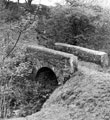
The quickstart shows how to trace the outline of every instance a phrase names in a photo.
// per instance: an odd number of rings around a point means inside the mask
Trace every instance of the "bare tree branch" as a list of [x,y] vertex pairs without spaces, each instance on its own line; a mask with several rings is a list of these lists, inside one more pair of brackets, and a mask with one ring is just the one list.
[[3,63],[4,61],[13,51],[20,39],[20,37],[22,33],[22,31],[20,31],[17,39],[13,47],[9,53],[3,58]]

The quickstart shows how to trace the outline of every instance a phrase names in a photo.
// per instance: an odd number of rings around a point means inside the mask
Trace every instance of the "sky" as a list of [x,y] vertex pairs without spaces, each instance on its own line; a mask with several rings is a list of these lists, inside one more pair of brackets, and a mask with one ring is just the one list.
[[[31,3],[37,4],[42,3],[40,4],[49,5],[55,5],[55,3],[62,3],[60,4],[64,3],[64,0],[33,0],[33,2]],[[98,4],[105,8],[110,8],[110,0],[84,0],[89,2],[94,1],[95,1],[95,4]],[[21,3],[26,1],[24,0],[20,0]],[[18,0],[11,0],[16,2]]]
[[[34,4],[38,4],[41,3],[39,4],[50,5],[55,5],[55,3],[63,3],[64,0],[33,0],[32,4],[33,3]],[[25,2],[25,0],[20,0],[21,3]],[[15,2],[18,0],[11,0]]]

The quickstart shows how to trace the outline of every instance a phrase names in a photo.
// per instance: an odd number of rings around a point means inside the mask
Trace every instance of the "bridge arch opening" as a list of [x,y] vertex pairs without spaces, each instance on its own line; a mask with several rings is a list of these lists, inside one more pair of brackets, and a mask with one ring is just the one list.
[[40,83],[40,84],[42,87],[50,89],[51,87],[51,89],[55,89],[58,85],[57,77],[56,76],[53,70],[47,67],[43,67],[39,69],[36,75],[35,80]]

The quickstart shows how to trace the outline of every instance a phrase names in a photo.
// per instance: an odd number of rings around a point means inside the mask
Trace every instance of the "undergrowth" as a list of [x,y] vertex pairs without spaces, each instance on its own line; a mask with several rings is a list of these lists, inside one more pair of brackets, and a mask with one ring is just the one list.
[[[49,96],[51,92],[48,89],[46,92],[46,89],[41,89],[41,87],[43,86],[31,78],[33,78],[32,75],[33,66],[31,62],[27,61],[26,58],[25,52],[19,50],[18,53],[16,52],[14,57],[10,57],[7,59],[6,59],[4,64],[1,69],[0,74],[0,112],[0,117],[3,118],[7,118],[15,116],[18,117],[23,117],[36,112],[40,110],[43,104]],[[16,110],[17,112],[19,109],[19,113],[16,114]]]

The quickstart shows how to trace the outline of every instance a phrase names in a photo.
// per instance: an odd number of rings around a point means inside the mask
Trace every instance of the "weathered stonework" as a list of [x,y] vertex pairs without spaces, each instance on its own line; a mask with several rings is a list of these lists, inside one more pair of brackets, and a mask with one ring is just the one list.
[[77,57],[71,54],[62,52],[60,51],[58,51],[44,47],[40,46],[28,45],[26,48],[26,52],[29,60],[30,59],[33,63],[35,67],[36,65],[36,72],[35,72],[37,75],[37,72],[40,68],[45,67],[47,67],[51,69],[55,73],[57,77],[59,82],[62,83],[66,79],[64,78],[69,78],[76,70],[77,72],[78,60],[77,62]]
[[102,66],[103,67],[108,66],[108,60],[109,62],[108,58],[108,54],[107,53],[93,50],[81,47],[67,44],[63,43],[55,43],[55,47],[56,45],[55,49],[58,50],[65,52],[71,53],[77,56],[78,56],[79,59],[90,62],[93,62]]

